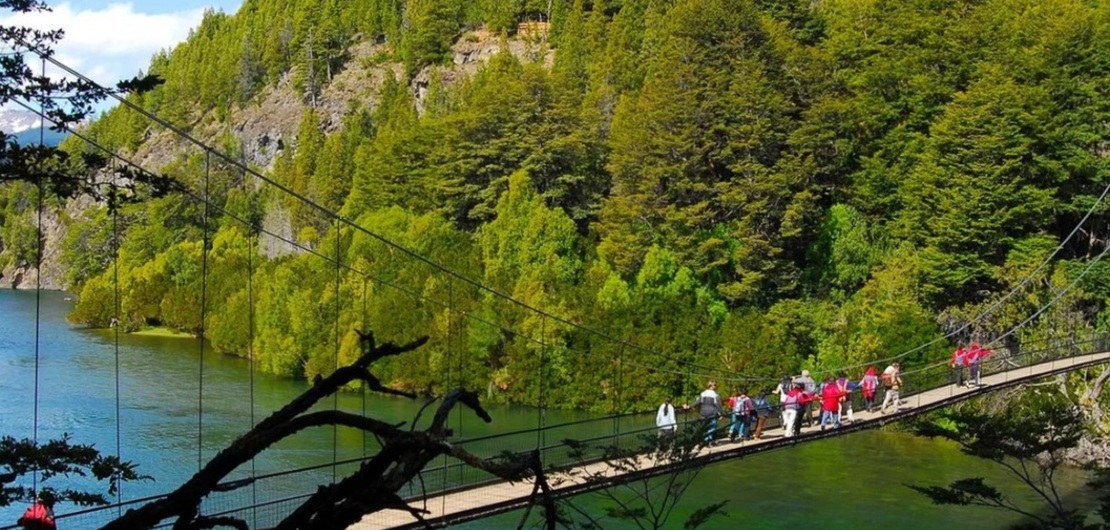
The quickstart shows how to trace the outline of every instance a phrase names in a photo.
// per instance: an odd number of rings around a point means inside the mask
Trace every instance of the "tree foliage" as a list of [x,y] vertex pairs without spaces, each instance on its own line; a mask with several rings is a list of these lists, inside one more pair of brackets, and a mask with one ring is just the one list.
[[[918,435],[946,439],[956,442],[965,454],[991,461],[1005,469],[1036,494],[1044,504],[1040,510],[1015,503],[1003,492],[985,482],[981,477],[960,479],[947,486],[910,486],[939,504],[992,507],[1021,514],[1031,522],[1021,528],[1080,530],[1106,528],[1105,524],[1087,524],[1085,514],[1064,502],[1055,481],[1056,473],[1065,463],[1066,452],[1078,445],[1086,429],[1081,410],[1058,392],[1029,390],[1010,402],[1002,412],[994,413],[967,405],[943,412],[933,419],[918,424],[915,428]],[[1110,496],[1103,493],[1103,503],[1110,505]]]
[[[1110,11],[1104,4],[1069,0],[904,1],[670,0],[472,2],[459,0],[249,0],[233,15],[210,11],[187,42],[154,58],[149,69],[166,82],[131,99],[188,130],[234,139],[232,118],[259,103],[262,90],[292,90],[303,107],[272,168],[258,168],[283,186],[458,273],[453,277],[354,228],[337,229],[328,214],[223,167],[213,168],[211,208],[181,194],[118,209],[119,237],[107,231],[108,214],[89,212],[66,220],[74,250],[67,253],[69,276],[82,296],[73,320],[94,326],[111,321],[117,284],[96,253],[119,246],[121,321],[128,329],[160,324],[207,335],[220,352],[254,356],[263,370],[298,377],[329,374],[349,342],[324,320],[357,323],[369,317],[390,340],[432,337],[408,366],[383,361],[382,377],[407,391],[436,392],[453,380],[486,390],[490,399],[615,412],[697,389],[692,366],[776,379],[788,371],[831,368],[894,356],[955,330],[985,342],[1022,321],[1081,273],[1085,280],[1052,310],[1011,337],[1008,347],[1106,325],[1105,266],[1082,272],[1106,242],[1107,205],[1100,202],[1075,238],[1068,236],[1106,188]],[[117,108],[87,127],[91,137],[123,151],[142,151],[159,131],[131,109]],[[36,240],[26,191],[7,194],[0,205],[6,262],[26,261]],[[205,159],[197,154],[167,153],[163,172],[198,190]],[[340,106],[326,100],[335,75],[357,61],[370,75],[336,91],[371,94]],[[909,363],[937,361],[955,345],[940,342],[915,352]],[[202,323],[197,271],[207,266],[212,284]],[[1005,296],[1008,301],[985,318],[976,318]]]
[[[18,440],[9,436],[0,437],[0,506],[8,506],[14,503],[32,503],[38,498],[46,499],[51,505],[55,502],[67,502],[82,506],[107,505],[115,494],[123,481],[149,480],[147,476],[138,473],[134,464],[112,456],[103,455],[93,446],[72,443],[67,433],[60,438],[41,443],[28,439]],[[103,485],[108,494],[72,487],[55,488],[53,478],[87,477]]]

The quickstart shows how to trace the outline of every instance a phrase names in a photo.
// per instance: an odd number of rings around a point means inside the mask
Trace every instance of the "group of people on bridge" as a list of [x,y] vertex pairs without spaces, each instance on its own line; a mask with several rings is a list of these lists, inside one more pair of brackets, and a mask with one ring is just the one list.
[[957,386],[981,386],[981,368],[984,360],[992,354],[992,350],[981,348],[978,343],[974,342],[969,345],[959,345],[953,352],[950,364],[953,370],[953,379]]
[[[819,424],[821,429],[841,427],[842,422],[855,422],[852,400],[852,393],[861,392],[865,409],[870,412],[875,408],[879,389],[883,388],[884,396],[878,411],[885,414],[889,406],[897,413],[902,406],[900,392],[904,384],[900,362],[894,362],[879,374],[874,367],[868,367],[858,380],[852,380],[844,372],[826,377],[824,382],[818,383],[806,369],[796,377],[784,376],[773,392],[777,399],[785,437],[792,437],[802,432],[803,424],[813,426],[813,410],[820,410]],[[706,426],[705,443],[711,446],[717,444],[720,418],[730,419],[726,430],[728,441],[761,440],[767,419],[774,413],[776,406],[772,405],[766,392],[751,394],[745,388],[735,389],[726,400],[717,392],[717,382],[712,379],[693,405],[683,405],[683,411],[695,409]],[[678,427],[675,409],[671,399],[667,398],[657,411],[656,424],[660,438],[673,436]]]
[[[829,374],[821,384],[813,378],[807,369],[796,377],[784,376],[772,393],[778,397],[778,405],[785,437],[792,437],[802,432],[803,424],[813,425],[814,410],[820,410],[819,425],[823,431],[826,427],[839,428],[843,422],[855,422],[851,395],[859,390],[866,410],[870,413],[874,409],[879,389],[883,389],[883,399],[878,409],[883,415],[891,405],[896,413],[902,407],[901,392],[904,385],[901,363],[893,362],[880,373],[871,365],[858,380],[852,380],[843,371],[835,375]],[[710,445],[716,444],[720,418],[728,418],[727,436],[729,441],[761,439],[767,419],[776,409],[769,401],[767,392],[758,392],[753,395],[743,388],[735,389],[726,400],[718,394],[716,380],[710,380],[693,405],[683,405],[684,410],[696,409],[706,426],[705,442]],[[951,363],[954,383],[959,386],[981,386],[981,373],[984,360],[993,352],[973,342],[966,345],[960,344],[952,354]],[[656,423],[660,437],[672,436],[679,428],[672,400],[668,398],[657,410]]]

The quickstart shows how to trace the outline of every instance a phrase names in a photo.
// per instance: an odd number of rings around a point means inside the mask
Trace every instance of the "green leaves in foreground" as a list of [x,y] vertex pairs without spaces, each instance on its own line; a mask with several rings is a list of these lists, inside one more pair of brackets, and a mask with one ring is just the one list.
[[[1066,452],[1078,445],[1085,429],[1081,410],[1063,395],[1052,391],[1029,390],[1008,403],[1002,412],[985,411],[980,405],[964,406],[943,411],[939,415],[914,426],[915,433],[922,436],[947,439],[957,443],[965,454],[992,461],[1007,470],[1045,502],[1043,506],[1032,507],[1016,504],[1000,490],[988,484],[980,477],[956,480],[947,486],[908,486],[933,500],[935,504],[1000,508],[1025,516],[1029,520],[1020,527],[1043,529],[1106,529],[1108,524],[1085,525],[1085,515],[1065,506],[1055,482],[1057,471],[1065,462]],[[1088,484],[1096,491],[1106,485],[1096,480]]]
[[119,485],[117,481],[150,480],[149,476],[137,474],[134,463],[122,461],[117,456],[104,456],[92,445],[71,444],[68,433],[60,438],[40,444],[30,439],[16,439],[7,435],[0,439],[0,507],[19,502],[30,502],[34,500],[36,492],[33,486],[28,485],[34,473],[38,472],[39,494],[55,501],[71,502],[82,506],[105,505],[110,501],[104,494],[70,488],[58,489],[43,484],[57,477],[90,477],[99,482],[108,481],[107,488],[108,495],[114,495]]

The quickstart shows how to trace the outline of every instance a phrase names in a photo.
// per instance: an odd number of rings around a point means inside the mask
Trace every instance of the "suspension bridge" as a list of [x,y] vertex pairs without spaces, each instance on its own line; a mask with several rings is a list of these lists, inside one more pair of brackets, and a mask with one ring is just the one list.
[[[655,432],[654,412],[623,413],[631,407],[620,391],[620,382],[656,369],[624,362],[625,351],[654,351],[649,347],[579,323],[522,301],[457,272],[356,223],[256,171],[230,155],[121,97],[121,104],[147,122],[150,130],[171,137],[181,159],[199,161],[197,182],[182,191],[183,197],[203,210],[203,248],[197,268],[207,275],[213,236],[208,218],[219,215],[223,222],[239,225],[249,234],[242,252],[248,261],[242,282],[249,296],[250,328],[245,342],[253,349],[255,278],[259,265],[250,260],[261,245],[312,258],[335,284],[329,313],[334,330],[335,363],[338,368],[342,315],[361,314],[365,326],[367,300],[386,292],[406,299],[423,320],[412,333],[432,336],[428,347],[444,354],[445,362],[460,379],[465,360],[465,334],[495,333],[527,345],[538,357],[534,382],[539,400],[534,428],[473,438],[458,428],[454,443],[483,458],[539,450],[544,467],[555,473],[603,471],[599,448],[611,445],[633,447]],[[1037,343],[1011,341],[984,364],[984,387],[966,388],[950,385],[947,359],[915,367],[905,373],[904,410],[887,414],[860,412],[856,421],[833,431],[809,429],[794,438],[782,437],[777,413],[771,413],[764,440],[706,447],[697,455],[697,465],[746,456],[875,427],[1026,382],[1110,362],[1110,339],[1104,336],[1067,334]],[[366,458],[334,459],[321,465],[264,474],[248,469],[205,499],[200,512],[208,516],[231,516],[247,521],[255,528],[273,527],[323,484],[357,468]],[[411,484],[401,496],[429,512],[424,521],[440,527],[518,509],[530,502],[531,484],[509,484],[461,463],[444,461],[426,469],[419,484]],[[575,422],[547,424],[549,355],[557,349],[565,354],[605,357],[617,385],[610,397],[613,414]],[[335,231],[334,248],[310,245],[279,231],[269,230],[216,200],[238,187],[264,189],[302,206],[305,224]],[[364,238],[367,252],[402,256],[408,268],[420,270],[416,281],[400,281],[367,265],[344,257],[341,234]],[[68,529],[97,528],[125,511],[162,498],[154,496],[135,499],[119,499],[111,506],[58,514],[59,523]],[[573,495],[611,484],[669,472],[670,465],[647,461],[637,473],[613,474],[603,481],[566,480],[555,489],[558,496]],[[138,161],[104,146],[78,129],[70,133],[110,160],[113,167],[148,172]],[[360,529],[405,527],[418,523],[409,513],[398,511],[371,515],[354,527]],[[204,340],[199,340],[197,458],[199,468],[204,458]],[[688,364],[684,377],[729,379],[729,374],[719,368]],[[554,329],[571,329],[591,338],[592,344],[575,346],[559,340]],[[515,327],[497,315],[525,313],[539,325]],[[43,70],[48,63],[72,76],[94,82],[52,57],[42,56]],[[122,290],[136,289],[117,274],[113,281],[117,314]],[[588,443],[595,450],[583,460],[564,439]],[[202,283],[198,322],[207,323],[207,282]],[[120,233],[115,229],[112,265],[118,267]],[[119,449],[119,377],[117,372],[117,456],[128,459]],[[250,414],[243,423],[255,424],[253,375]],[[426,286],[430,277],[447,286],[430,293]],[[486,299],[481,310],[459,300]],[[363,286],[345,299],[351,280]],[[866,363],[880,365],[913,352]],[[255,351],[246,351],[253,374]],[[115,328],[117,364],[120,329]],[[23,102],[23,107],[36,112],[34,102]],[[692,421],[683,421],[682,429],[696,428]],[[917,349],[950,339],[949,335]],[[35,365],[40,355],[36,338]],[[44,209],[40,193],[39,220]],[[113,228],[120,223],[113,212]],[[860,370],[860,365],[841,369]]]

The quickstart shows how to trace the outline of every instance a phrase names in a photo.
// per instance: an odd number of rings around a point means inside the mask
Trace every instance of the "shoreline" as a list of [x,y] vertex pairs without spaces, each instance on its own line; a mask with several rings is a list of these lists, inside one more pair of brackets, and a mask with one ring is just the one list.
[[166,327],[156,326],[158,327],[147,327],[137,331],[127,333],[128,335],[154,337],[173,338],[184,338],[193,339],[197,338],[193,334],[179,331]]

